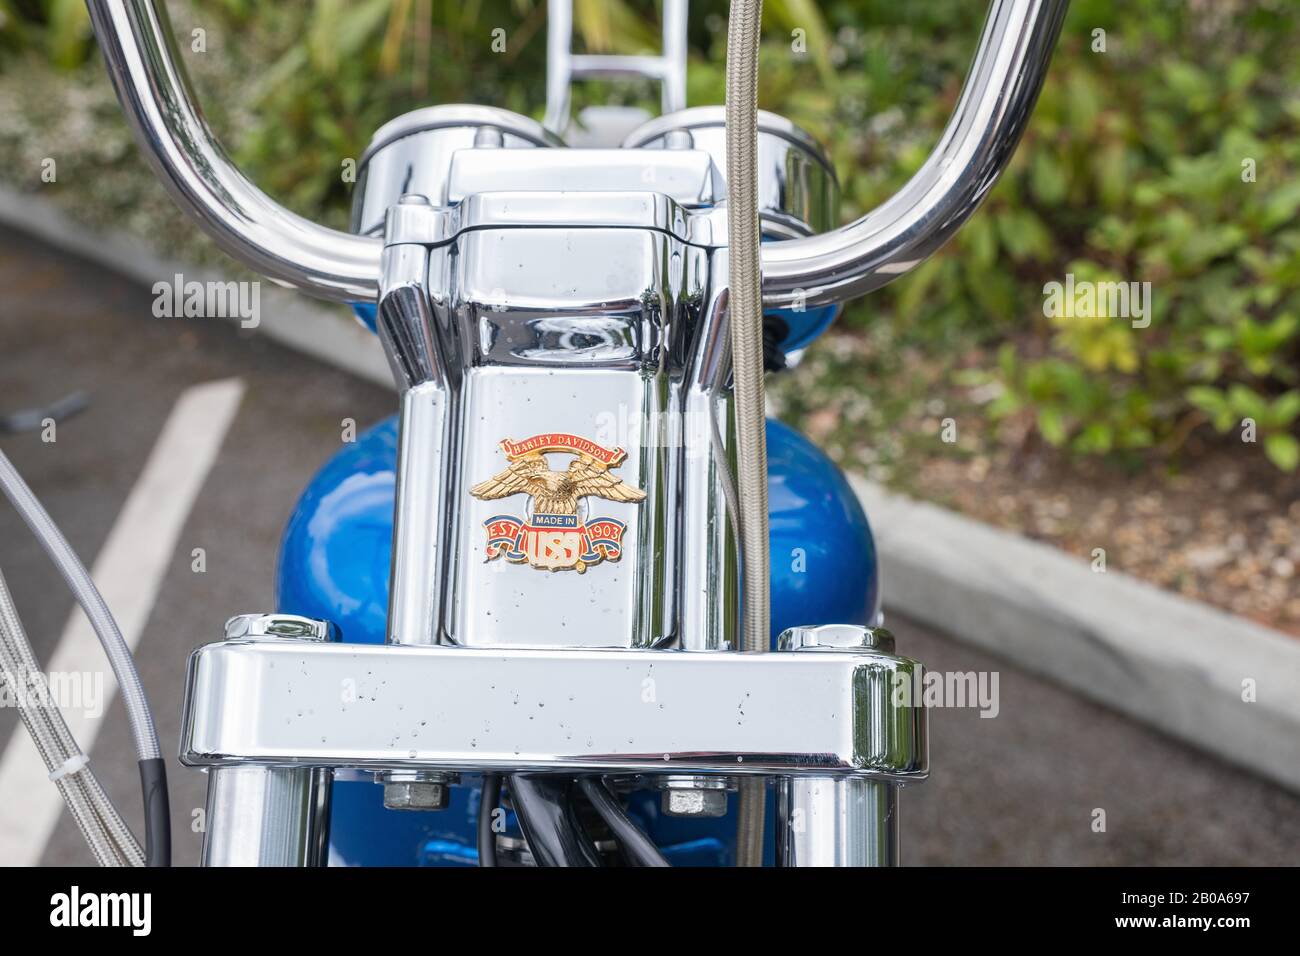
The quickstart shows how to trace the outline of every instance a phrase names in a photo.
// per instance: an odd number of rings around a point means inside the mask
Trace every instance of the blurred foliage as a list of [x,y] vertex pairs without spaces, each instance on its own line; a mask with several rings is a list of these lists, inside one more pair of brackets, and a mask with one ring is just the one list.
[[[851,308],[842,323],[881,348],[989,356],[958,379],[979,393],[984,421],[1077,454],[1125,457],[1174,454],[1192,433],[1238,432],[1249,417],[1270,460],[1287,471],[1299,467],[1300,374],[1300,6],[1289,0],[1074,0],[1036,114],[1007,174],[956,240],[917,271]],[[480,102],[541,116],[545,71],[545,0],[322,0],[284,5],[238,0],[197,0],[184,9],[194,21],[238,41],[243,64],[262,64],[233,146],[236,158],[268,191],[303,213],[343,224],[350,197],[339,163],[362,152],[372,131],[395,114],[434,102]],[[951,114],[986,6],[973,0],[766,0],[760,104],[800,123],[827,145],[842,178],[844,218],[856,217],[886,198],[919,167]],[[64,68],[86,60],[90,50],[83,0],[0,0],[0,61],[32,49]],[[1043,286],[1068,274],[1095,281],[1151,282],[1154,302],[1150,327],[1134,328],[1125,318],[1047,318]],[[591,51],[644,52],[659,46],[654,0],[575,0],[578,41]],[[722,102],[725,0],[692,2],[690,103]],[[652,91],[634,85],[599,83],[575,90],[575,110],[588,102],[653,103]],[[496,29],[505,30],[505,52],[491,49]],[[889,381],[856,386],[890,392]],[[1105,31],[1105,51],[1096,50],[1098,28]]]
[[37,49],[55,66],[66,69],[79,65],[89,54],[92,38],[84,0],[0,0],[0,63],[4,56],[25,49]]

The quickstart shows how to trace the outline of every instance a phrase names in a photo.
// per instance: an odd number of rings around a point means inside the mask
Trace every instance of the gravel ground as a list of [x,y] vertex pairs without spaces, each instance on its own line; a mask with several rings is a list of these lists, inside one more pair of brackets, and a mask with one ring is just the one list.
[[[151,319],[147,291],[21,238],[0,232],[0,402],[8,409],[48,401],[78,387],[91,393],[91,409],[62,425],[58,443],[46,446],[30,435],[4,437],[4,449],[28,476],[81,555],[95,555],[175,399],[190,384],[237,375],[249,385],[243,406],[185,528],[138,652],[143,678],[156,710],[166,753],[175,753],[184,662],[191,647],[215,638],[230,613],[271,607],[274,554],[279,532],[300,488],[338,445],[342,417],[368,423],[393,411],[393,395],[223,325]],[[1300,797],[1238,771],[1028,674],[908,621],[895,620],[900,650],[939,671],[998,671],[1001,711],[987,720],[972,709],[932,712],[932,778],[902,797],[904,861],[915,864],[1227,864],[1293,864],[1300,861]],[[0,557],[40,657],[46,658],[71,611],[71,600],[12,513],[0,507]],[[135,772],[122,708],[112,706],[93,759],[110,794],[138,829]],[[192,810],[202,805],[203,777],[170,761],[177,863],[195,863],[200,843],[190,826]],[[46,864],[89,862],[74,828],[63,825],[44,855]],[[188,555],[198,545],[209,553],[206,574],[191,573]],[[0,742],[17,728],[13,712],[0,712]],[[1098,808],[1106,811],[1105,833],[1092,829]]]

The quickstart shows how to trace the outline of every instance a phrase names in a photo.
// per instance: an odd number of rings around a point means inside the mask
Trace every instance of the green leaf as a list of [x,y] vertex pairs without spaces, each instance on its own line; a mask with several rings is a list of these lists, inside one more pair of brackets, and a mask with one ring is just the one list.
[[86,4],[80,0],[51,0],[49,7],[49,33],[48,40],[51,58],[57,66],[67,69],[78,65],[84,58],[91,33],[90,23]]
[[1018,356],[1014,345],[1008,342],[1001,345],[998,350],[997,358],[998,366],[1005,384],[1009,387],[1016,381],[1019,368]]
[[1094,154],[1092,162],[1093,171],[1104,206],[1108,209],[1118,209],[1123,205],[1131,186],[1131,179],[1129,174],[1127,149],[1122,142],[1117,141],[1106,144]]
[[991,421],[997,421],[1019,412],[1024,407],[1021,401],[1012,391],[1005,391],[986,406],[985,413]]
[[1232,411],[1243,418],[1251,418],[1260,424],[1269,421],[1269,406],[1266,400],[1257,392],[1248,386],[1238,383],[1229,387],[1227,395]]
[[1037,421],[1039,431],[1047,442],[1055,447],[1059,447],[1065,443],[1067,436],[1066,426],[1062,414],[1058,408],[1050,406],[1039,409]]
[[1075,71],[1069,75],[1067,82],[1068,97],[1067,108],[1070,123],[1074,130],[1083,135],[1088,135],[1094,131],[1094,123],[1101,109],[1101,95],[1096,82],[1090,74],[1082,71]]
[[1015,261],[1022,262],[1030,260],[1043,261],[1049,257],[1053,243],[1051,234],[1036,215],[1028,209],[1011,209],[1000,213],[994,219],[1000,241]]
[[830,58],[832,39],[818,4],[812,0],[769,0],[764,7],[765,14],[778,20],[789,39],[794,29],[804,30],[807,53],[812,58],[824,83],[834,82],[835,77],[834,68]]
[[1270,424],[1283,427],[1291,424],[1300,414],[1300,391],[1293,390],[1282,395],[1274,400],[1269,411]]
[[1293,220],[1300,209],[1300,179],[1292,181],[1271,191],[1266,200],[1263,227],[1270,230]]
[[1037,200],[1045,205],[1056,206],[1065,198],[1067,190],[1067,181],[1060,160],[1044,149],[1039,149],[1034,153],[1030,166],[1030,188]]
[[1276,433],[1265,436],[1263,444],[1266,455],[1278,468],[1285,472],[1295,472],[1300,465],[1300,443],[1294,436],[1284,433]]
[[975,216],[965,226],[965,235],[971,263],[981,270],[990,270],[997,258],[997,239],[991,218],[987,216]]
[[345,5],[338,0],[317,0],[315,16],[312,21],[309,43],[312,61],[328,71],[337,68],[340,60],[356,55],[363,45],[377,32],[388,16],[393,0],[368,0],[364,2]]
[[1086,454],[1106,454],[1110,452],[1113,446],[1114,438],[1113,429],[1105,423],[1094,423],[1087,426],[1071,445],[1076,451]]
[[1233,410],[1225,395],[1219,389],[1208,386],[1193,386],[1186,391],[1185,397],[1193,406],[1200,409],[1208,414],[1216,430],[1224,433],[1231,428],[1234,423]]

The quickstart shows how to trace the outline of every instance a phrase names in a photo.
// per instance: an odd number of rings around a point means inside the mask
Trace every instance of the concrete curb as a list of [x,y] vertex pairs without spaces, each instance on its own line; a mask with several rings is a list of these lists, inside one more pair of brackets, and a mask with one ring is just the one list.
[[[1054,680],[1087,696],[1291,789],[1300,792],[1300,641],[1114,571],[1094,572],[1089,563],[1057,549],[977,522],[933,505],[912,501],[855,477],[852,483],[871,519],[880,553],[886,606]],[[1255,702],[1242,700],[1247,681],[1254,681]]]
[[[1051,547],[988,526],[935,506],[912,501],[856,477],[852,485],[870,516],[880,552],[887,609],[919,621],[1051,679],[1197,747],[1300,793],[1300,641],[1146,584],[1114,570],[1095,574],[1086,562]],[[261,331],[282,344],[391,389],[393,381],[379,343],[340,307],[308,300],[299,294],[263,285]],[[0,222],[148,285],[181,273],[188,279],[222,278],[210,271],[170,262],[131,236],[91,234],[45,200],[0,187]],[[1255,681],[1255,702],[1243,702],[1244,681]]]
[[[160,281],[171,282],[175,275],[183,275],[186,281],[227,281],[236,276],[165,258],[137,238],[125,232],[94,233],[77,223],[48,200],[0,186],[0,223],[33,236],[49,244],[149,286]],[[310,300],[302,295],[261,280],[259,332],[280,343],[381,385],[394,388],[392,373],[377,338],[362,327],[344,306]]]

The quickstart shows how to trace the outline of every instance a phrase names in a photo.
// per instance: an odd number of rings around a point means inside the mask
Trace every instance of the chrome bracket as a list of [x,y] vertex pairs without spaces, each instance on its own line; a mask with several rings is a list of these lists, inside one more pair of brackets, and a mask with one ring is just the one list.
[[185,765],[209,768],[239,766],[418,771],[545,771],[582,773],[813,777],[850,777],[900,783],[923,779],[928,769],[925,711],[897,692],[917,679],[922,666],[908,658],[867,650],[828,654],[794,650],[761,655],[671,650],[524,649],[402,645],[364,645],[275,638],[218,642],[198,648],[190,659],[180,757]]

